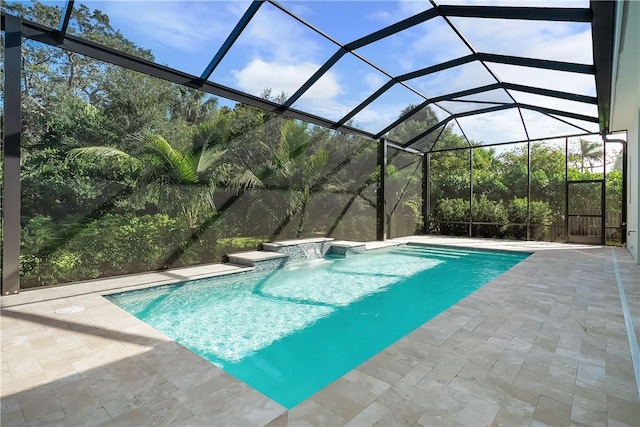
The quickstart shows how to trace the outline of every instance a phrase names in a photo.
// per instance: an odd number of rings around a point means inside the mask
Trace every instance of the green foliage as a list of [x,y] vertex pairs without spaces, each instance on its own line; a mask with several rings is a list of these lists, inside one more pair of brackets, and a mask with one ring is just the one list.
[[[389,134],[389,138],[393,141],[400,143],[404,143],[417,136],[439,122],[431,106],[426,106],[418,111],[392,130]],[[413,105],[410,105],[404,108],[400,114],[401,117],[413,110],[417,106]]]
[[592,172],[588,170],[581,171],[581,170],[573,168],[568,168],[568,178],[570,181],[585,180],[599,180],[603,178],[603,172]]
[[615,212],[621,212],[621,204],[623,185],[623,180],[622,171],[618,170],[612,170],[606,174],[606,198],[607,210]]
[[[21,153],[22,229],[21,277],[29,287],[220,260],[224,253],[254,248],[265,240],[321,235],[353,240],[375,239],[376,189],[381,170],[376,166],[377,142],[285,118],[247,105],[220,106],[216,97],[40,43],[27,41],[23,44],[24,72],[22,99],[23,128]],[[467,236],[470,214],[475,222],[493,223],[473,226],[475,235],[525,238],[527,229],[513,224],[532,222],[531,235],[542,239],[550,224],[564,213],[565,153],[546,143],[533,143],[530,160],[523,146],[501,152],[478,146],[473,141],[473,214],[468,207],[470,150],[431,153],[432,231]],[[422,170],[419,156],[391,149],[385,182],[385,219],[392,235],[407,235],[422,227]],[[106,14],[82,4],[74,6],[69,32],[151,61],[151,52],[136,45],[112,27]],[[61,11],[43,2],[2,2],[3,10],[43,24],[56,26]],[[404,143],[439,122],[431,108],[426,106],[388,134],[389,139]],[[599,148],[583,143],[570,160],[569,179],[597,179]],[[421,138],[417,146],[427,149],[469,148],[469,142],[449,125]],[[620,172],[615,170],[607,174],[607,208],[618,216],[623,187]],[[531,218],[526,218],[527,163],[531,163]],[[263,98],[282,104],[287,96],[264,90]],[[594,195],[584,189],[580,208],[587,208]],[[416,107],[409,105],[400,114],[405,114]]]
[[[527,216],[527,198],[514,198],[506,205],[502,200],[494,201],[483,195],[478,198],[474,196],[472,213],[473,223],[472,232],[474,236],[485,237],[509,237],[519,239],[527,238],[526,223],[531,223],[530,233],[532,238],[541,240],[553,220],[552,212],[548,203],[541,201],[532,201],[530,205],[530,217]],[[432,220],[439,224],[441,234],[468,235],[469,207],[469,199],[457,199],[443,199],[439,201],[434,211],[434,216]],[[465,224],[447,224],[447,222],[460,222]]]
[[536,240],[541,239],[553,221],[553,217],[551,209],[548,203],[543,201],[531,201],[529,208],[531,213],[527,217],[527,198],[514,198],[509,204],[507,209],[509,225],[507,229],[507,235],[517,239],[523,239],[527,237],[526,227],[521,224],[531,223],[530,232],[530,237]]
[[390,147],[385,179],[385,220],[387,224],[387,237],[395,237],[411,235],[422,231],[423,227],[421,207],[422,207],[422,158],[415,154],[391,148]]
[[257,249],[261,243],[264,243],[270,240],[266,237],[233,237],[231,238],[220,238],[217,242],[216,254],[217,254],[216,258],[220,259],[224,254]]
[[468,235],[468,227],[470,208],[468,199],[457,198],[455,199],[440,199],[434,210],[434,221],[439,222],[439,230],[442,234],[449,235]]
[[597,142],[580,139],[578,147],[573,147],[569,153],[569,157],[568,161],[581,172],[593,172],[593,168],[604,163],[604,152],[602,142]]
[[56,222],[50,217],[36,216],[29,221],[23,229],[21,264],[24,286],[29,287],[74,281],[106,276],[146,271],[162,268],[161,261],[176,244],[184,240],[185,228],[179,221],[163,214],[136,216],[131,214],[119,215],[106,214],[101,220],[95,220],[84,223],[78,233],[66,241],[59,236],[69,235],[63,229],[77,226],[79,218],[66,217],[63,222]]
[[[507,222],[507,212],[502,201],[489,200],[485,194],[478,198],[474,198],[472,209],[472,217],[474,223],[472,230],[474,236],[487,237],[504,237],[504,229]],[[475,224],[476,223],[488,223],[486,224]]]

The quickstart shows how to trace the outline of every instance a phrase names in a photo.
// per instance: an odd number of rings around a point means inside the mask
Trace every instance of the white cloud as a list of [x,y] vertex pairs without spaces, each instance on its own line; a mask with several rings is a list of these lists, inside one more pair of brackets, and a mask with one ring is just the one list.
[[472,62],[460,66],[445,70],[422,77],[410,80],[407,82],[410,86],[414,87],[425,95],[430,98],[480,86],[491,84],[497,82],[493,78],[479,62]]
[[[290,64],[275,62],[269,62],[259,59],[254,59],[242,69],[232,71],[232,75],[236,78],[238,87],[247,92],[256,95],[262,93],[264,89],[269,88],[276,94],[283,92],[291,96],[299,87],[303,85],[321,65],[309,62],[297,64]],[[335,75],[330,71],[322,76],[305,94],[306,99],[319,99],[323,100],[335,98],[342,90]]]
[[344,117],[344,116],[356,106],[356,102],[342,102],[335,99],[329,99],[325,100],[319,99],[309,99],[305,98],[299,100],[297,104],[294,104],[294,108],[300,109],[330,120],[337,121]]
[[309,7],[303,4],[294,4],[290,6],[288,5],[287,4],[289,10],[295,14],[300,17],[304,17],[309,16],[314,14],[313,10]]
[[[544,115],[535,111],[522,109],[522,114],[525,121],[530,138],[534,139],[545,138],[551,135],[567,135],[583,133],[584,131],[557,120]],[[591,130],[588,127],[587,130]]]
[[401,17],[406,17],[414,15],[424,11],[431,8],[431,6],[428,2],[420,0],[398,0],[399,8],[399,13]]
[[471,52],[443,19],[438,17],[430,20],[418,27],[421,33],[413,41],[410,45],[408,53],[410,57],[428,57],[430,65],[470,54]]
[[505,54],[509,55],[592,64],[591,34],[589,24],[558,22],[515,20],[464,18],[451,18],[452,22],[465,36],[477,51],[481,52]]
[[495,143],[526,140],[526,135],[516,108],[511,109],[465,117],[458,119],[460,126],[470,140],[477,142],[483,142],[488,144]]
[[87,6],[91,8],[98,8],[107,14],[116,25],[120,29],[135,42],[146,48],[154,48],[160,46],[168,47],[187,53],[207,51],[213,54],[232,29],[237,19],[240,7],[244,5],[243,13],[248,2],[217,3],[215,8],[209,2],[162,2],[135,1],[129,2],[107,1],[96,3],[88,2]]
[[354,126],[370,132],[375,133],[383,129],[397,119],[402,110],[407,107],[407,103],[390,103],[383,105],[376,105],[376,109],[370,108],[365,108],[354,117]]
[[524,92],[510,91],[516,100],[521,103],[526,104],[560,110],[594,117],[598,116],[596,104],[590,104],[550,97],[533,94]]
[[524,55],[534,57],[549,57],[550,59],[557,58],[562,61],[589,64],[593,64],[592,37],[591,30],[586,30],[579,33],[567,35],[562,40],[551,40],[543,42],[545,45],[533,46]]
[[430,3],[420,0],[400,0],[396,2],[383,1],[379,2],[372,2],[372,6],[378,3],[384,5],[384,8],[380,8],[367,15],[365,18],[379,22],[385,25],[390,25],[431,8]]
[[[238,89],[258,95],[266,88],[292,95],[336,49],[333,45],[278,10],[269,3],[264,3],[225,60],[225,78],[234,79]],[[180,55],[213,55],[247,7],[249,1],[213,2],[133,1],[125,2],[107,1],[88,3],[89,7],[102,9],[126,36],[146,48],[168,48],[175,51],[175,60],[180,61]],[[456,18],[452,21],[479,51],[583,63],[592,63],[591,34],[588,25],[555,22]],[[407,71],[466,55],[468,51],[446,23],[439,18],[435,18],[409,30],[402,32],[380,44],[370,45],[373,62],[385,70],[399,69]],[[376,90],[387,80],[374,72],[366,74],[343,73],[339,78],[336,70],[330,70],[295,104],[297,108],[335,120],[341,118],[359,102],[354,101],[366,91]],[[593,76],[497,64],[488,64],[502,81],[591,95],[596,94]],[[492,83],[494,79],[478,64],[471,64],[408,82],[429,97]],[[521,139],[523,132],[519,119],[514,121],[510,114],[461,118],[461,123],[471,138],[494,142],[498,140]],[[385,26],[428,9],[430,5],[426,1],[402,0],[397,2],[373,2],[374,11],[362,19],[375,20]],[[374,109],[367,108],[357,115],[355,125],[376,132],[395,119],[404,106],[395,99],[376,104]],[[593,115],[593,107],[554,99],[520,95],[521,102]],[[527,114],[527,129],[542,129],[531,133],[557,133],[565,125],[536,114]],[[440,3],[464,4],[537,5],[537,0],[444,0]],[[585,7],[584,1],[553,2],[552,7]],[[294,4],[294,11],[306,15],[314,12],[303,5]],[[194,70],[203,68],[198,64]]]
[[550,70],[530,68],[503,64],[489,64],[489,66],[503,82],[507,82],[568,92],[586,95],[595,95],[595,81],[593,75],[572,73]]
[[377,73],[368,73],[364,76],[363,80],[367,87],[372,90],[374,91],[378,89],[383,85],[384,81],[384,80],[381,74]]
[[238,47],[243,46],[253,52],[253,56],[262,58],[266,60],[287,63],[307,61],[326,61],[338,48],[320,36],[315,34],[309,29],[267,3],[259,10],[238,40]]

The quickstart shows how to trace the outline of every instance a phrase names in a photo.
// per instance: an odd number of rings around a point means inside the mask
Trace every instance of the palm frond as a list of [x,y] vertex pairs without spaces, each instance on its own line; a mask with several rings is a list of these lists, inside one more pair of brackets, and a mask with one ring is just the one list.
[[251,188],[256,188],[264,186],[262,182],[250,169],[243,169],[238,171],[231,176],[229,180],[229,185],[233,190],[237,192],[247,190]]
[[197,147],[202,147],[202,150],[219,146],[228,141],[230,130],[230,122],[228,117],[224,114],[216,114],[210,119],[198,125],[197,130],[193,138],[194,145]]
[[213,167],[214,165],[218,164],[227,151],[228,150],[207,149],[199,153],[198,160],[195,170],[199,173],[202,173]]
[[215,211],[216,209],[215,203],[214,196],[216,190],[216,186],[212,182],[204,191],[200,192],[200,199],[203,204],[207,210]]
[[309,157],[306,163],[309,176],[310,175],[314,175],[321,172],[327,164],[328,160],[328,151],[324,149],[320,149],[316,153]]
[[169,171],[173,174],[176,181],[180,183],[191,184],[198,183],[198,177],[197,172],[188,158],[179,151],[173,148],[165,139],[160,136],[151,134],[147,134],[142,137],[148,149],[149,154],[159,157],[164,165],[169,167]]
[[74,160],[94,163],[95,162],[110,160],[114,160],[124,167],[127,167],[136,170],[141,166],[139,160],[125,152],[113,147],[101,146],[88,147],[76,148],[69,151],[67,155],[67,160]]
[[293,120],[287,120],[281,129],[281,137],[279,150],[290,159],[295,159],[304,154],[309,146],[309,137],[307,131],[307,124]]

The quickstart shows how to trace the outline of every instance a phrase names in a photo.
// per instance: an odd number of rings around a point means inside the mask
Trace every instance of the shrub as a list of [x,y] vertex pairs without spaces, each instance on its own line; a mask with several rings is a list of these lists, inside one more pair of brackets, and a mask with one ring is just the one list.
[[478,199],[474,199],[472,213],[474,222],[489,223],[493,224],[474,224],[472,230],[474,236],[489,237],[504,237],[504,233],[507,221],[507,212],[502,201],[497,201],[489,200],[484,194]]
[[553,215],[549,203],[542,201],[532,201],[530,204],[530,219],[531,227],[530,238],[534,240],[543,240],[550,226],[553,222]]
[[107,214],[99,220],[92,219],[85,222],[82,217],[66,217],[64,222],[55,222],[50,217],[38,216],[32,218],[23,228],[22,239],[21,268],[23,287],[33,287],[128,273],[148,271],[163,268],[163,261],[186,237],[187,229],[183,221],[161,214],[137,216],[132,214],[120,215]]
[[527,234],[526,225],[514,225],[517,224],[527,224],[527,198],[517,198],[517,197],[512,200],[507,209],[508,219],[509,225],[506,231],[509,236],[518,239],[526,239]]
[[232,237],[228,238],[222,238],[217,241],[216,258],[221,259],[226,254],[247,250],[256,250],[261,243],[270,241],[267,237]]
[[526,226],[512,225],[515,224],[526,224],[530,221],[530,238],[536,240],[541,240],[551,224],[553,220],[552,212],[549,203],[542,201],[532,201],[530,204],[530,214],[528,218],[527,213],[527,198],[514,198],[507,208],[509,225],[507,229],[508,234],[515,238],[522,239],[526,238]]
[[[468,225],[465,223],[469,221],[469,201],[461,198],[456,199],[440,199],[437,203],[434,210],[433,219],[439,226],[440,233],[447,235],[468,235]],[[446,222],[466,222],[463,224],[452,224]]]

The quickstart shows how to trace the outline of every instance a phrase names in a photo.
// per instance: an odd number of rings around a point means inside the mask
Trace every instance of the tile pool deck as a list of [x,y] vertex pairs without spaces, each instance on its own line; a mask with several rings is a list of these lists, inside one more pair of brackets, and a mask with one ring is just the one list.
[[[640,341],[640,269],[625,249],[556,244],[456,238],[414,237],[396,241],[536,252],[532,256],[289,411],[184,348],[99,296],[116,289],[244,270],[236,266],[215,265],[144,274],[26,292],[1,299],[1,425],[6,426],[38,425],[75,426],[106,425],[142,426],[151,425],[253,426],[320,425],[414,425],[419,426],[466,425],[558,426],[579,425],[640,426],[640,403],[613,260],[615,254],[636,334]],[[75,314],[54,314],[57,308],[80,305],[87,309]]]

